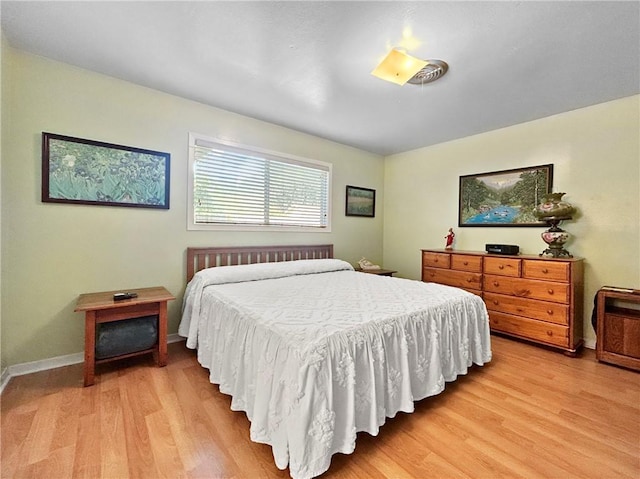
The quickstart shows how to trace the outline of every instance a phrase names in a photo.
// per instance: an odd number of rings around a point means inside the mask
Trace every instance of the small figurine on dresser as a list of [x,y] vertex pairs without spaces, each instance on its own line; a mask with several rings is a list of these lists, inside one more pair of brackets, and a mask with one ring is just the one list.
[[445,236],[446,240],[446,244],[445,249],[453,249],[453,243],[455,235],[452,228],[449,228],[449,233]]

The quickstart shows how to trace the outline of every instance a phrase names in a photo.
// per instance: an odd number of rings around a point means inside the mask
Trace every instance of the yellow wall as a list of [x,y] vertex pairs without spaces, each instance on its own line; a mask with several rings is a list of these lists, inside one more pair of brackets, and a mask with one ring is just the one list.
[[[73,312],[78,293],[163,285],[180,298],[170,304],[170,334],[177,331],[181,298],[185,285],[185,251],[188,246],[334,243],[336,256],[352,262],[365,255],[375,261],[382,260],[382,210],[377,211],[375,219],[344,216],[345,185],[350,184],[377,189],[379,205],[383,202],[383,158],[375,155],[281,127],[217,109],[12,49],[6,48],[10,67],[3,74],[3,87],[8,86],[11,92],[2,102],[2,112],[6,120],[2,150],[2,354],[8,366],[15,364],[81,352],[83,348],[83,315]],[[188,135],[190,131],[326,162],[333,163],[333,229],[331,233],[187,232],[187,161]],[[53,204],[41,202],[41,135],[43,131],[171,153],[171,209],[167,210]]]
[[406,277],[420,279],[420,248],[444,248],[447,229],[453,226],[456,233],[455,249],[483,251],[486,243],[518,244],[523,254],[539,254],[546,246],[539,237],[544,228],[484,227],[457,227],[458,176],[552,163],[554,167],[553,191],[567,193],[564,198],[579,209],[575,219],[561,226],[575,237],[565,246],[572,254],[585,259],[585,334],[587,343],[593,346],[595,337],[590,321],[594,295],[602,284],[640,288],[640,96],[633,96],[474,136],[385,158],[384,245],[384,265],[402,271]]
[[[543,228],[457,228],[458,177],[462,175],[550,163],[554,164],[554,191],[567,191],[567,198],[581,213],[564,227],[577,237],[567,246],[573,254],[586,258],[585,323],[589,321],[593,294],[603,284],[640,287],[640,96],[631,97],[451,142],[384,158],[328,141],[14,50],[2,42],[1,201],[1,278],[0,323],[3,367],[83,351],[83,316],[73,311],[77,295],[84,292],[163,285],[179,297],[170,306],[170,334],[176,331],[184,285],[186,246],[318,243],[334,243],[336,256],[355,263],[362,255],[399,271],[401,277],[420,278],[420,248],[442,247],[447,229],[455,226],[457,249],[482,250],[487,242],[520,244],[523,253],[537,254],[544,248],[539,236]],[[187,144],[190,131],[333,163],[333,232],[327,233],[187,232],[186,227]],[[159,210],[51,204],[41,203],[41,135],[44,131],[169,152],[171,156],[171,210]],[[347,183],[372,188],[379,192],[375,219],[344,217],[344,188]],[[593,331],[587,326],[587,341],[593,343]]]
[[[5,58],[6,60],[5,49],[6,41],[1,30],[0,31],[0,199],[2,196],[2,151],[3,127],[6,123],[3,121],[4,111],[4,105],[3,101],[4,97],[3,92],[5,84],[3,81],[3,72],[5,69]],[[7,363],[2,345],[2,293],[2,275],[0,275],[0,378],[6,369]],[[0,272],[3,270],[2,265],[2,234],[0,234]],[[0,207],[0,233],[2,229],[2,210]]]

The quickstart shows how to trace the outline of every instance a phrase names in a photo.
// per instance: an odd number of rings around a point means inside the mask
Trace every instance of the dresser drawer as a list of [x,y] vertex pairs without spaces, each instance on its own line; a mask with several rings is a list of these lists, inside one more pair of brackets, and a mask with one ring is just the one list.
[[484,260],[484,270],[485,274],[492,274],[504,276],[519,277],[521,276],[521,260],[516,258],[486,257]]
[[482,273],[482,256],[462,255],[455,254],[451,256],[451,269],[463,271]]
[[430,267],[443,268],[447,269],[450,268],[450,255],[445,253],[423,252],[423,267]]
[[523,277],[533,279],[567,282],[570,280],[570,264],[565,262],[540,261],[532,260],[523,260]]
[[538,321],[534,320],[492,311],[489,315],[490,326],[492,330],[510,334],[527,339],[530,339],[565,348],[569,346],[568,328],[556,324]]
[[524,298],[535,299],[560,303],[569,303],[569,285],[565,283],[549,282],[531,280],[492,275],[484,275],[483,291],[491,293],[499,293]]
[[569,325],[569,306],[564,304],[533,300],[511,296],[492,293],[484,293],[484,299],[488,310],[506,313],[554,323],[564,325]]
[[424,268],[423,270],[422,281],[429,282],[434,282],[447,285],[465,289],[481,290],[482,282],[482,275],[479,273],[475,273],[460,271],[446,270],[435,268]]

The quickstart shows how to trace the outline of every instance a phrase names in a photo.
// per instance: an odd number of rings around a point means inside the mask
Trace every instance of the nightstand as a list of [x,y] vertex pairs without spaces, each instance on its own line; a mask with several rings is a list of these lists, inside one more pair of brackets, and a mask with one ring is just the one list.
[[[113,294],[124,291],[113,291],[83,294],[78,297],[75,312],[85,312],[84,386],[89,386],[94,384],[96,364],[148,353],[153,353],[158,367],[166,366],[167,358],[167,302],[176,298],[163,287],[146,288],[126,290],[126,292],[136,293],[138,297],[114,302]],[[118,339],[116,325],[111,323],[128,320],[140,322],[144,325],[151,325],[156,334],[145,343],[142,337],[141,347],[110,354],[108,345],[106,351],[96,357],[96,333],[100,332],[99,328],[103,325],[107,325],[112,331],[116,331],[111,342],[117,347]],[[149,329],[139,328],[140,332]]]
[[356,267],[355,271],[383,276],[394,276],[392,275],[398,272],[396,270],[380,269],[364,270],[357,268]]
[[596,357],[600,361],[640,371],[640,308],[640,290],[607,286],[603,286],[597,293],[597,328]]

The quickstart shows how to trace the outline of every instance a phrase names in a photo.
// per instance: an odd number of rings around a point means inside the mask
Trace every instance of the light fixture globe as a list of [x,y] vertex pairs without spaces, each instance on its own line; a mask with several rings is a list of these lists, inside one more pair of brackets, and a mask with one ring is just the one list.
[[427,62],[411,56],[405,52],[398,49],[392,49],[380,63],[370,74],[384,80],[400,85],[403,85],[417,73],[426,66]]
[[371,73],[372,75],[384,80],[400,85],[407,83],[421,85],[432,82],[440,78],[448,71],[448,67],[447,63],[441,60],[424,60],[411,56],[401,49],[393,48],[387,55]]

